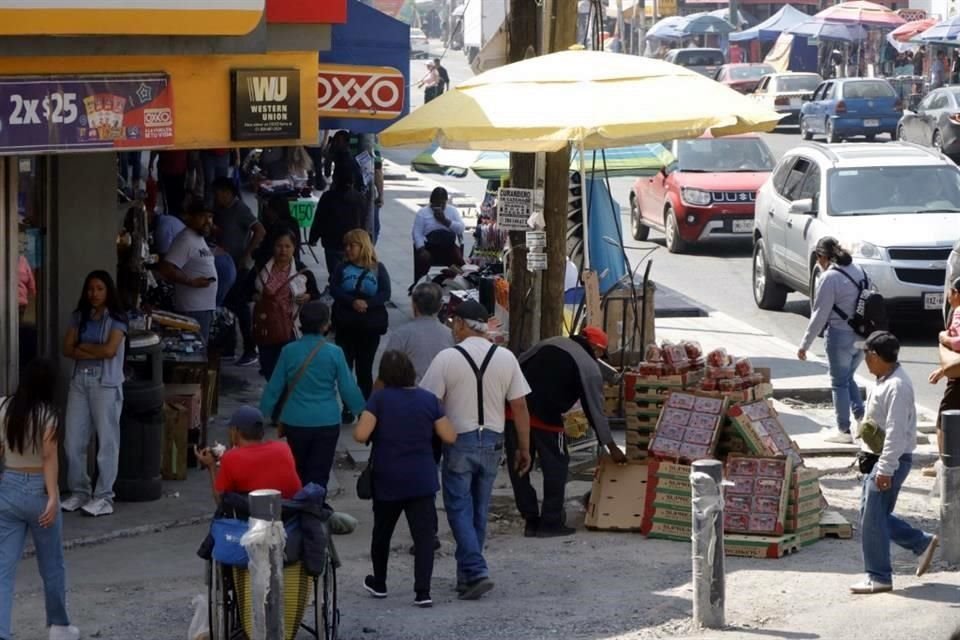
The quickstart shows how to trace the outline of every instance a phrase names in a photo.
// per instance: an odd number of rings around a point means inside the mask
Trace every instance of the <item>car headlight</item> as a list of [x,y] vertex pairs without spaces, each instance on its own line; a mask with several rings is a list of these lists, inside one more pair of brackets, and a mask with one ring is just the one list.
[[874,244],[863,241],[856,241],[851,244],[850,249],[851,253],[854,257],[868,259],[880,260],[884,259],[882,250]]
[[690,204],[702,206],[709,205],[711,201],[711,197],[709,192],[700,189],[692,188],[681,188],[681,196],[684,201]]

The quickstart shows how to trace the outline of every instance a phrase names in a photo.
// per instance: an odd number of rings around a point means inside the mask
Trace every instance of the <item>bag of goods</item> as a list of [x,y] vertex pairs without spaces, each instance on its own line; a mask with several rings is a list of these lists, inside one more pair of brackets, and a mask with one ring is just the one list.
[[738,378],[726,378],[718,380],[718,388],[720,392],[732,392],[740,390],[742,380]]
[[663,354],[663,359],[665,363],[674,367],[678,368],[687,366],[689,362],[686,351],[682,345],[669,342],[664,342],[661,346]]
[[736,376],[736,371],[734,367],[725,366],[721,367],[715,367],[707,365],[705,374],[708,379],[718,380],[729,379]]
[[719,348],[712,351],[707,355],[706,359],[708,367],[724,367],[728,365],[730,359],[725,349],[723,348]]
[[765,383],[766,382],[764,374],[759,372],[754,371],[749,378],[750,382],[750,386],[757,386]]
[[717,379],[713,378],[704,378],[701,383],[701,389],[706,392],[714,392],[718,391],[719,385]]
[[703,350],[698,341],[686,340],[681,343],[686,353],[687,359],[691,361],[695,361],[703,357]]
[[748,377],[754,373],[754,369],[748,358],[739,358],[734,364],[737,376],[744,377]]
[[663,351],[655,343],[651,343],[646,346],[644,360],[649,363],[659,362],[663,363]]
[[660,376],[663,375],[664,365],[662,361],[642,361],[637,367],[638,374],[642,377]]

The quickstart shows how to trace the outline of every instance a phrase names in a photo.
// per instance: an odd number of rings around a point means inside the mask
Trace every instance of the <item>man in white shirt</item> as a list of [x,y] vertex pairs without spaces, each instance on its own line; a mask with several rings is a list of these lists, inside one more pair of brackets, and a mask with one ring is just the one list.
[[186,227],[175,239],[160,265],[160,272],[166,280],[174,283],[174,305],[176,310],[195,319],[200,325],[200,332],[204,342],[208,341],[211,322],[216,306],[217,287],[215,285],[217,278],[214,255],[205,239],[211,232],[213,224],[213,214],[200,202],[191,204],[184,217]]
[[529,418],[525,397],[531,392],[516,358],[509,350],[495,346],[485,338],[489,313],[480,303],[470,300],[459,304],[454,311],[453,332],[458,345],[439,352],[419,385],[433,393],[443,402],[447,416],[453,423],[458,435],[456,443],[445,447],[441,469],[445,510],[456,541],[457,587],[461,600],[476,600],[493,588],[483,553],[490,500],[504,445],[505,407],[509,403],[518,437],[518,449],[514,464],[520,474],[527,473],[531,464]]
[[415,270],[414,279],[415,283],[428,273],[431,266],[462,266],[464,262],[459,242],[465,229],[465,225],[459,212],[456,208],[448,204],[448,192],[442,187],[437,187],[431,193],[429,205],[420,209],[416,214],[412,232],[415,254]]
[[929,567],[938,544],[938,538],[912,526],[893,514],[900,489],[912,466],[912,453],[916,447],[917,427],[914,389],[907,374],[898,362],[900,345],[896,337],[888,332],[878,330],[857,346],[865,350],[865,361],[871,373],[877,377],[877,383],[868,396],[865,418],[884,432],[882,450],[878,455],[871,453],[865,444],[863,455],[875,461],[873,468],[863,478],[861,517],[862,549],[866,579],[850,587],[852,594],[868,594],[892,591],[891,541],[920,557],[916,575],[922,576]]

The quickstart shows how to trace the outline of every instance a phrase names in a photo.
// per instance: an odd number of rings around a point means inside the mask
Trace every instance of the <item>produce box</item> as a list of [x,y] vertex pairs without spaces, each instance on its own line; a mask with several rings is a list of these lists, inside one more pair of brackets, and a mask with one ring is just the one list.
[[815,526],[797,531],[795,533],[797,539],[797,543],[802,547],[809,546],[820,540],[820,530],[819,526]]
[[756,558],[779,558],[799,550],[799,545],[796,535],[792,534],[777,536],[766,536],[731,534],[724,534],[724,553],[729,556]]
[[833,511],[824,511],[821,516],[819,529],[821,537],[833,537],[841,539],[848,539],[852,538],[852,526],[840,513]]
[[640,531],[643,520],[647,488],[648,472],[645,464],[616,465],[609,456],[604,455],[600,459],[595,471],[590,499],[584,525],[590,530]]
[[801,502],[807,499],[815,497],[819,499],[820,493],[820,488],[819,481],[800,484],[792,484],[789,495],[789,500],[793,502]]
[[164,393],[166,403],[174,404],[186,410],[189,415],[189,429],[199,429],[201,425],[202,391],[202,384],[165,384]]
[[649,538],[671,540],[683,542],[690,542],[692,535],[692,531],[691,524],[684,525],[666,522],[652,521],[643,533]]
[[768,400],[760,400],[755,402],[742,403],[731,407],[727,413],[734,429],[747,444],[751,452],[757,455],[774,456],[786,456],[791,459],[794,467],[800,467],[803,462],[797,447],[791,440],[779,420],[778,414]]
[[[665,537],[676,540],[676,531],[670,527],[679,527],[685,531],[680,533],[680,539],[689,540],[691,521],[691,507],[690,466],[652,459],[647,462],[648,479],[645,514],[641,532],[652,537]],[[656,536],[649,532],[660,532]]]
[[788,516],[785,522],[785,533],[793,533],[819,527],[821,517],[821,513],[818,507],[816,511],[806,514],[794,516]]
[[184,407],[169,402],[164,404],[164,426],[162,450],[161,475],[164,480],[185,480],[187,476],[187,465],[188,433],[190,429],[190,412]]
[[779,535],[784,534],[791,473],[791,462],[788,458],[753,457],[730,455],[725,466],[725,480],[732,484],[725,488],[724,531],[732,533],[745,533],[769,535]]
[[689,392],[675,391],[668,395],[659,418],[656,430],[649,449],[652,454],[661,458],[689,462],[712,456],[719,435],[721,420],[727,407],[726,400]]

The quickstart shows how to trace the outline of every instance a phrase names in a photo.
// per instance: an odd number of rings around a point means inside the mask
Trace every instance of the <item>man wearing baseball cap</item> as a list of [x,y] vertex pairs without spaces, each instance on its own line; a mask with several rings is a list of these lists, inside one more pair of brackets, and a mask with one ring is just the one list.
[[263,416],[259,410],[251,406],[242,406],[233,413],[229,423],[229,434],[232,448],[224,453],[220,459],[220,468],[217,472],[217,459],[210,447],[197,452],[197,460],[209,470],[215,500],[219,502],[223,493],[248,493],[255,490],[272,489],[280,491],[284,499],[291,499],[302,487],[291,450],[288,444],[282,441],[264,441],[265,430]]
[[538,503],[537,494],[527,474],[518,474],[511,463],[518,444],[517,433],[509,414],[505,434],[510,475],[517,507],[526,522],[524,536],[544,538],[571,535],[576,530],[565,526],[564,515],[565,490],[570,459],[562,417],[579,401],[601,444],[605,445],[611,456],[617,463],[626,463],[626,457],[614,441],[604,412],[603,379],[597,359],[606,354],[608,343],[607,335],[597,327],[586,327],[576,336],[545,339],[519,357],[521,369],[532,389],[527,401],[530,417],[530,449],[532,458],[539,458],[543,476],[543,493],[542,508]]
[[862,549],[866,578],[849,589],[856,594],[873,594],[892,590],[891,540],[898,545],[913,552],[919,559],[916,575],[922,576],[929,567],[938,544],[937,536],[922,531],[893,515],[899,491],[912,466],[912,453],[916,447],[917,424],[914,389],[907,374],[898,362],[900,343],[891,332],[877,331],[856,345],[865,352],[865,362],[877,381],[867,400],[864,422],[874,425],[883,433],[882,450],[872,452],[865,443],[859,458],[863,479],[861,517]]

